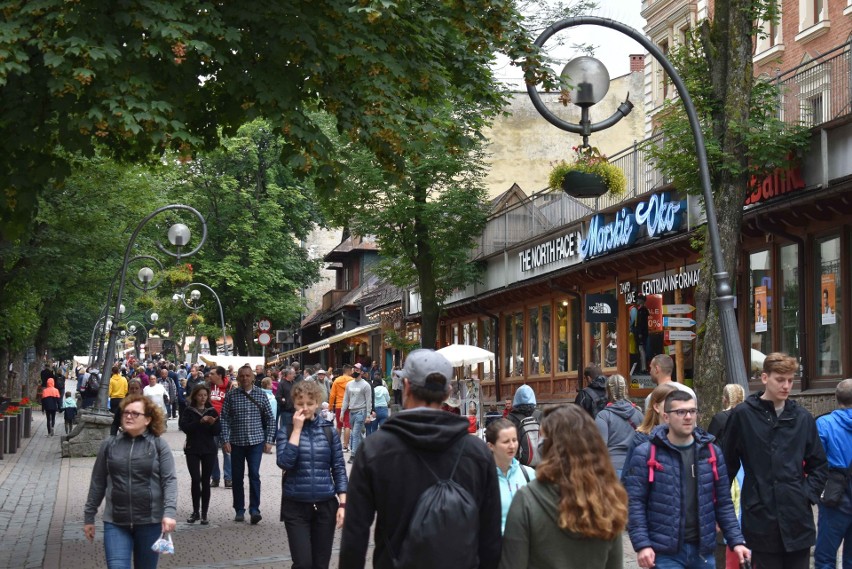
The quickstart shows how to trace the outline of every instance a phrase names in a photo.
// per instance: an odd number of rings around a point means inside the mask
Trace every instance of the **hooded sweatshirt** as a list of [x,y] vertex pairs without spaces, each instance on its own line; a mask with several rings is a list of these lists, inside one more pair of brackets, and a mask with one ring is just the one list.
[[42,394],[42,408],[46,411],[58,411],[61,407],[61,403],[62,399],[59,391],[54,387],[54,378],[47,378],[47,387],[44,388]]
[[613,466],[617,471],[622,469],[628,449],[635,434],[635,430],[641,423],[644,415],[629,401],[623,399],[613,403],[609,403],[606,408],[600,411],[596,417],[595,422],[608,449]]
[[[453,479],[470,493],[479,506],[479,568],[496,568],[500,555],[500,495],[494,458],[483,441],[467,434],[468,421],[462,417],[431,408],[418,408],[399,412],[385,423],[383,427],[362,442],[352,468],[347,494],[346,523],[343,528],[339,569],[363,569],[370,539],[370,530],[375,518],[375,548],[373,562],[375,569],[389,569],[393,566],[390,550],[398,552],[407,532],[408,524],[420,494],[438,481],[424,465],[424,461],[439,476],[448,477],[455,461],[461,457]],[[445,554],[438,542],[435,547],[435,555]]]
[[589,539],[562,529],[558,526],[560,496],[557,487],[551,483],[534,480],[518,491],[509,512],[503,537],[503,545],[499,569],[586,569],[590,567],[605,569],[621,569],[623,553],[621,532],[613,540]]
[[520,427],[520,422],[525,418],[533,415],[536,410],[536,398],[535,393],[529,385],[523,384],[517,390],[513,399],[512,410],[507,417],[514,423],[516,427]]

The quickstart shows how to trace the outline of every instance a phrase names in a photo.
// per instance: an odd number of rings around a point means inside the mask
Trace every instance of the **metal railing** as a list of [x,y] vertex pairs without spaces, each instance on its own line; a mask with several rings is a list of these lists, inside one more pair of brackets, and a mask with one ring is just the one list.
[[847,42],[809,61],[799,65],[776,76],[773,81],[780,89],[780,118],[786,123],[798,123],[806,127],[814,127],[852,113],[852,58],[850,54],[850,43]]
[[[659,170],[646,147],[657,142],[662,138],[658,135],[632,145],[609,157],[609,161],[622,169],[627,177],[627,192],[621,196],[605,195],[596,199],[575,199],[559,191],[543,190],[520,202],[492,214],[473,254],[474,259],[481,258],[547,234],[560,227],[569,225],[590,215],[651,192],[667,184],[667,180]],[[812,127],[852,114],[852,42],[847,42],[812,60],[779,74],[772,81],[780,87],[780,118],[786,122]]]
[[623,170],[627,179],[626,193],[619,196],[607,194],[598,198],[579,199],[568,196],[563,191],[542,190],[521,201],[492,214],[481,237],[480,242],[473,255],[474,259],[484,257],[551,232],[557,228],[569,225],[596,212],[609,208],[647,193],[666,184],[666,180],[657,168],[646,146],[659,140],[658,136],[642,142],[635,142],[632,146],[609,157],[609,161]]

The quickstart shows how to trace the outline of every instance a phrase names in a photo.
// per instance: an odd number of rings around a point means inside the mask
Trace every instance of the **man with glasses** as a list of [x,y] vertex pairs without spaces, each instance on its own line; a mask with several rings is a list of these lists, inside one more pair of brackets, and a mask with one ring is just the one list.
[[755,568],[806,569],[810,566],[810,549],[817,539],[812,505],[818,502],[827,477],[827,461],[813,415],[789,397],[799,366],[797,359],[782,353],[773,353],[766,356],[761,377],[765,389],[750,396],[733,410],[727,422],[724,445],[725,458],[735,476],[741,464],[745,474],[742,491],[742,528],[750,547],[754,550]]
[[721,450],[713,443],[714,437],[696,427],[698,412],[695,399],[686,391],[672,391],[665,400],[663,418],[666,423],[652,430],[651,440],[637,447],[625,469],[624,484],[629,496],[629,514],[628,531],[640,568],[677,569],[715,568],[716,526],[720,527],[728,545],[737,555],[741,563],[750,557],[734,511],[727,472]]

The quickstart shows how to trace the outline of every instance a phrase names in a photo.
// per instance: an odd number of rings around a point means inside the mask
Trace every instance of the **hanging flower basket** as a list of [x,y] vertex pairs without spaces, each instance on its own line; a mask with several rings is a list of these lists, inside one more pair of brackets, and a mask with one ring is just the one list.
[[164,280],[173,288],[183,288],[192,282],[193,278],[193,274],[190,265],[179,265],[168,269],[164,273]]
[[136,302],[136,306],[143,312],[155,307],[155,303],[153,299],[145,295],[144,295],[137,298]]
[[187,317],[186,322],[188,326],[196,326],[200,325],[204,323],[204,319],[200,314],[194,313]]
[[555,165],[549,176],[549,186],[553,189],[561,189],[569,195],[578,198],[596,198],[608,193],[618,196],[624,195],[626,188],[626,177],[621,169],[607,161],[606,157],[596,147],[573,147],[576,156],[573,162],[563,161]]

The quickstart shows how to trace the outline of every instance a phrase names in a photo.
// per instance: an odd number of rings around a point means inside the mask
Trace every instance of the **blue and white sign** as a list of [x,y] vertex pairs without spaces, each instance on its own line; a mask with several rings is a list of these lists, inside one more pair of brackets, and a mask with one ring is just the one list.
[[596,215],[591,218],[586,236],[581,242],[580,255],[584,259],[600,256],[634,244],[643,230],[648,237],[652,238],[680,230],[683,226],[687,209],[686,200],[672,201],[670,192],[662,192],[652,196],[646,201],[637,204],[635,215],[631,208],[625,207],[616,214],[615,219],[606,224],[603,215]]

